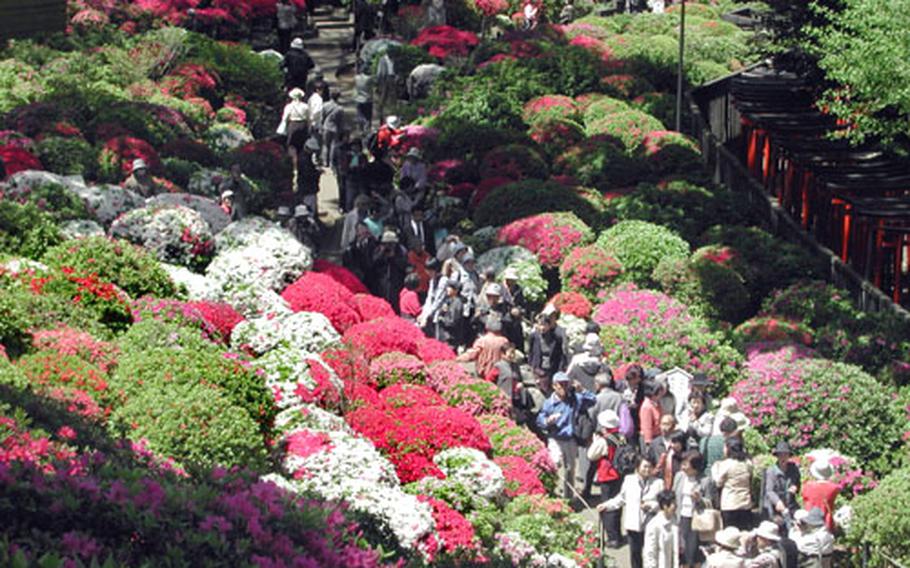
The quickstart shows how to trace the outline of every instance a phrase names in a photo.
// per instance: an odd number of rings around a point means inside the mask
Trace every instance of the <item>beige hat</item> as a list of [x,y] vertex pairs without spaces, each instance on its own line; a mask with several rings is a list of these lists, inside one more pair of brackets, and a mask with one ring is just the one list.
[[147,164],[142,158],[138,158],[133,160],[132,165],[132,170],[133,172],[144,169],[149,169]]
[[781,539],[778,525],[776,523],[769,521],[762,521],[754,533],[757,536],[764,538],[764,539],[776,542]]
[[604,352],[603,346],[598,335],[595,333],[590,333],[585,336],[583,347],[584,351],[596,356],[600,355]]
[[299,88],[293,88],[289,93],[289,98],[296,100],[302,100],[305,96],[305,92]]
[[518,273],[515,268],[509,267],[504,270],[502,277],[504,280],[508,280],[517,281],[519,277]]
[[722,547],[732,550],[738,549],[741,543],[741,539],[742,533],[735,527],[727,527],[715,533],[715,542]]
[[619,427],[620,422],[617,413],[611,409],[606,409],[598,414],[597,419],[598,426],[602,429],[614,429]]
[[809,470],[811,475],[817,480],[824,481],[829,479],[833,474],[833,470],[828,460],[824,459],[815,459],[810,465]]
[[398,235],[393,231],[385,231],[382,235],[380,241],[382,243],[388,244],[391,243],[398,243],[399,239]]

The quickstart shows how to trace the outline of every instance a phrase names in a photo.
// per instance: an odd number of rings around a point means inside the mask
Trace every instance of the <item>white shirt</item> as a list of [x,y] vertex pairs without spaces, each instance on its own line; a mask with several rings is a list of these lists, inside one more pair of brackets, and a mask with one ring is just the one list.
[[679,531],[678,526],[661,512],[656,515],[648,524],[645,531],[643,550],[643,568],[679,568]]
[[318,129],[321,125],[322,113],[324,101],[318,92],[313,92],[307,102],[310,112],[310,118],[311,126]]
[[284,107],[282,122],[293,121],[307,121],[310,116],[310,109],[306,102],[302,101],[292,101]]
[[605,502],[607,510],[623,509],[622,519],[624,528],[629,531],[641,532],[645,515],[643,505],[647,504],[651,510],[657,507],[656,499],[663,487],[663,481],[654,476],[643,482],[639,475],[635,473],[624,478],[619,494]]

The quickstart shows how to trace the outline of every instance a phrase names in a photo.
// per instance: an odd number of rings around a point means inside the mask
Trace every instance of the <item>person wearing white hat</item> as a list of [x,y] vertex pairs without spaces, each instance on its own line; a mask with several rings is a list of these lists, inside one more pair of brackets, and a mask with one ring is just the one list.
[[131,166],[131,172],[122,185],[127,190],[133,191],[146,198],[151,197],[161,192],[161,186],[155,181],[150,173],[149,167],[146,161],[140,157],[132,161]]
[[299,160],[309,134],[309,120],[310,114],[309,107],[304,100],[305,92],[300,88],[295,87],[287,94],[290,100],[284,107],[281,120],[276,130],[276,134],[286,137],[287,150],[292,162],[293,179],[292,188],[295,192],[298,186]]
[[782,564],[780,550],[778,546],[781,540],[780,531],[778,525],[770,521],[763,521],[757,528],[743,538],[743,546],[747,552],[748,558],[745,562],[746,568],[779,568]]
[[726,527],[715,534],[715,542],[718,548],[712,554],[708,555],[705,565],[706,568],[745,568],[745,562],[743,558],[737,554],[742,542],[742,534],[740,530],[735,527]]
[[795,525],[790,531],[789,537],[794,541],[803,560],[799,565],[814,568],[830,568],[832,564],[832,556],[834,549],[834,538],[832,533],[826,526],[825,516],[821,508],[815,507],[811,511],[799,510],[795,516]]
[[413,180],[415,189],[420,193],[424,192],[427,186],[428,180],[428,170],[426,162],[424,162],[421,151],[416,147],[411,147],[405,155],[403,164],[400,171],[400,176],[403,178],[407,177]]
[[306,89],[308,77],[311,70],[315,68],[315,64],[310,56],[304,49],[304,42],[300,37],[292,39],[289,50],[284,55],[282,63],[282,68],[285,74],[285,84],[287,88],[297,88]]
[[381,235],[379,244],[373,254],[373,264],[368,284],[373,295],[380,297],[388,301],[395,311],[399,314],[399,292],[403,286],[408,266],[406,255],[403,247],[399,242],[398,234],[393,230],[384,230]]
[[[585,489],[582,494],[587,500],[590,495],[590,483],[596,483],[600,488],[600,494],[603,499],[608,499],[618,495],[622,482],[622,474],[614,465],[614,459],[618,448],[626,442],[619,432],[620,418],[615,410],[608,408],[596,413],[597,429],[593,439],[586,451],[586,457],[590,465],[589,474],[585,479]],[[620,515],[619,511],[602,511],[600,514],[602,526],[606,536],[606,547],[611,548],[621,547]],[[592,413],[597,407],[597,400],[592,408]]]
[[586,335],[583,344],[582,351],[572,356],[566,371],[573,380],[577,380],[588,390],[595,391],[595,376],[604,372],[608,369],[603,360],[603,345],[598,335],[592,333]]
[[808,510],[817,508],[824,513],[825,523],[829,530],[833,532],[835,527],[833,515],[835,504],[839,491],[838,485],[830,480],[834,473],[833,469],[829,460],[822,458],[817,458],[810,465],[809,470],[810,474],[814,479],[804,483],[802,489],[803,506]]
[[402,133],[399,128],[400,124],[400,120],[397,116],[389,115],[377,131],[375,147],[377,158],[385,155],[388,151],[397,147],[400,143],[400,138]]

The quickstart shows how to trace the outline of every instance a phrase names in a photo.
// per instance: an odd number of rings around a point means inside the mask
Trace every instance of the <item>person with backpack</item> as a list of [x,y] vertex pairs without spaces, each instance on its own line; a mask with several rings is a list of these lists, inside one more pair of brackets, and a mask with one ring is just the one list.
[[630,559],[631,568],[643,568],[643,559],[644,531],[648,521],[658,511],[657,496],[663,489],[663,482],[654,476],[654,460],[648,456],[640,456],[635,462],[635,471],[624,478],[618,494],[598,505],[597,510],[601,512],[622,510],[622,523],[628,539]]
[[[620,433],[620,418],[614,409],[606,409],[597,414],[597,430],[586,454],[591,465],[592,479],[599,486],[601,498],[605,500],[615,497],[620,491],[623,476],[615,464],[617,450],[625,445],[625,440]],[[599,512],[602,528],[606,536],[606,548],[616,549],[622,546],[622,538],[620,528],[620,512],[616,510],[608,511]]]
[[304,43],[302,39],[298,37],[291,42],[290,47],[284,57],[282,65],[285,75],[285,84],[287,89],[291,89],[298,88],[305,91],[307,87],[308,76],[310,71],[315,68],[315,64],[310,56],[304,48]]
[[585,391],[578,383],[573,384],[567,374],[558,371],[553,378],[553,393],[546,401],[537,418],[537,425],[547,436],[551,455],[560,467],[564,498],[570,499],[574,494],[575,469],[579,440],[586,437],[588,433],[580,432],[579,415],[583,414],[585,419],[589,419],[587,411],[596,401],[595,395],[589,391]]

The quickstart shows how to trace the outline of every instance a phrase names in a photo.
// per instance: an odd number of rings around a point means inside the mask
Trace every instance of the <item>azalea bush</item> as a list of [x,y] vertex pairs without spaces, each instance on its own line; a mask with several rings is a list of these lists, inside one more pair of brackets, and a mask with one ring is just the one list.
[[[796,448],[828,447],[854,456],[873,470],[889,471],[896,456],[894,452],[900,442],[902,412],[886,388],[856,366],[815,358],[799,358],[798,352],[785,348],[751,356],[746,367],[747,376],[733,387],[732,393],[755,428],[766,435],[771,442],[786,441]],[[856,424],[864,424],[862,429],[857,429]]]
[[572,213],[557,213],[540,214],[515,221],[501,228],[497,235],[497,240],[503,244],[521,246],[536,254],[542,265],[552,267],[557,265],[567,252],[593,241],[594,235],[590,228]]
[[153,206],[132,210],[115,220],[110,231],[112,237],[123,239],[139,245],[153,253],[160,261],[186,266],[201,272],[213,257],[215,244],[210,226],[199,213],[187,207],[176,205],[174,206]]
[[554,182],[534,180],[527,180],[497,187],[474,210],[473,219],[478,226],[501,226],[524,217],[552,211],[568,211],[574,213],[577,217],[590,226],[599,226],[601,222],[598,210],[576,190]]
[[576,292],[560,292],[553,296],[548,302],[556,307],[560,312],[560,314],[568,314],[583,319],[587,319],[591,314],[593,307],[592,303],[583,294]]
[[442,59],[452,56],[466,57],[471,49],[479,43],[478,37],[472,32],[444,25],[424,28],[415,39],[411,41],[411,45],[426,48],[430,55]]
[[713,331],[705,320],[689,312],[687,306],[661,293],[647,290],[639,290],[632,285],[625,285],[614,289],[594,311],[593,320],[601,326],[601,338],[606,349],[605,358],[614,366],[630,362],[666,369],[678,366],[693,372],[704,372],[713,382],[712,389],[721,394],[741,378],[743,359],[722,334]]
[[168,275],[162,270],[157,261],[139,248],[124,241],[107,239],[103,236],[67,242],[48,249],[41,260],[51,266],[68,266],[83,272],[94,272],[101,278],[116,285],[134,298],[148,294],[160,297],[169,297],[174,295],[175,287]]
[[506,177],[515,180],[519,180],[528,178],[545,179],[548,175],[548,168],[546,162],[536,149],[520,144],[510,144],[494,148],[485,154],[480,165],[480,174],[482,178]]
[[633,110],[623,110],[595,120],[586,120],[585,131],[588,136],[606,136],[618,140],[625,151],[630,154],[634,153],[644,144],[646,136],[649,132],[662,129],[663,125],[656,118],[641,111]]
[[583,294],[588,300],[597,301],[602,291],[609,288],[620,280],[623,269],[622,264],[608,252],[598,245],[578,247],[569,252],[564,258],[560,266],[560,276],[562,284],[564,290],[577,292]]
[[654,282],[652,275],[659,262],[669,258],[686,259],[689,254],[689,244],[672,231],[662,226],[642,221],[620,221],[598,237],[596,244],[613,256],[622,264],[623,270],[622,279],[642,285],[648,285]]
[[352,326],[360,322],[360,316],[355,306],[351,305],[353,295],[350,290],[329,276],[314,272],[307,272],[282,292],[282,296],[294,311],[303,311],[318,312],[328,317],[335,329],[342,333],[346,331]]
[[[875,489],[851,502],[853,514],[847,532],[849,542],[858,546],[872,543],[872,557],[877,558],[881,553],[886,554],[888,558],[904,563],[910,560],[910,539],[910,525],[904,512],[910,510],[910,467],[905,466],[884,477]],[[895,511],[895,515],[882,515],[884,510]]]
[[574,100],[570,97],[562,95],[544,95],[546,96],[536,97],[527,102],[524,106],[523,111],[523,118],[528,124],[532,124],[538,121],[555,118],[575,120],[579,118],[578,109]]
[[37,206],[30,204],[20,204],[3,199],[0,203],[0,251],[8,254],[19,255],[37,259],[41,257],[47,249],[63,241],[60,232],[50,216],[40,211]]

